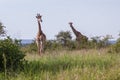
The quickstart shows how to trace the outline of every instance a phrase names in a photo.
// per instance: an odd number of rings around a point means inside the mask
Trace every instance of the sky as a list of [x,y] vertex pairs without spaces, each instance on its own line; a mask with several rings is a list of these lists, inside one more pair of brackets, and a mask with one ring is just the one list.
[[43,32],[46,34],[48,41],[49,39],[53,39],[57,38],[54,36],[56,35],[61,31],[70,31],[73,38],[74,39],[75,37],[68,23],[71,22],[73,22],[74,27],[84,35],[85,35],[90,38],[92,37],[99,36],[112,35],[114,39],[115,38],[118,38],[118,34],[120,33],[120,0],[0,0],[0,22],[2,22],[4,26],[6,26],[5,31],[6,29],[7,35],[8,35],[13,38],[22,39],[35,39],[38,30],[38,26],[36,17],[35,17],[37,13],[39,13],[43,16],[42,17],[43,22],[41,23]]

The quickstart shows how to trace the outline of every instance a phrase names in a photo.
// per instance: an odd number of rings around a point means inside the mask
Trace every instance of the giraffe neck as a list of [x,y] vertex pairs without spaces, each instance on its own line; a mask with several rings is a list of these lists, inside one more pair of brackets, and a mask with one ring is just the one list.
[[70,25],[70,26],[76,37],[78,37],[81,33],[76,30],[73,26],[74,25]]
[[40,21],[38,21],[38,33],[41,34],[42,33]]

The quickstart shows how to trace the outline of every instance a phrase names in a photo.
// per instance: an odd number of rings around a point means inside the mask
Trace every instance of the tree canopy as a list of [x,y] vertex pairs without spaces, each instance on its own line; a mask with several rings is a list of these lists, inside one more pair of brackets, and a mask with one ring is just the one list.
[[4,29],[6,27],[4,26],[3,25],[0,21],[0,37],[3,36],[5,36],[6,33]]
[[68,41],[72,39],[71,33],[68,31],[62,31],[60,32],[56,35],[57,41],[61,42],[62,44],[66,45]]

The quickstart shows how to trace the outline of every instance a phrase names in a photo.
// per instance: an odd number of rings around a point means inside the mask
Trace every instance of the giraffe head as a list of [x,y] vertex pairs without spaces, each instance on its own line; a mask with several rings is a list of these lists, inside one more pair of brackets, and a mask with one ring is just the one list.
[[36,17],[39,22],[42,22],[42,16],[39,14],[38,13]]
[[69,22],[69,23],[71,27],[73,23],[71,22]]

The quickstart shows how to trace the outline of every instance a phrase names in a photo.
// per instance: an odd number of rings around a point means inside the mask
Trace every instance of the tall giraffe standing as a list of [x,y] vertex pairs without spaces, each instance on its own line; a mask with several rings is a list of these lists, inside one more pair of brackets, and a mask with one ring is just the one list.
[[40,53],[44,52],[44,48],[46,39],[46,36],[43,32],[41,28],[41,24],[42,20],[41,18],[43,17],[39,14],[37,14],[36,19],[37,17],[38,27],[38,32],[36,37],[36,41],[38,49],[38,54],[42,54]]
[[88,38],[80,33],[80,32],[75,29],[72,22],[69,22],[69,24],[76,37],[76,41],[81,42],[85,41],[86,43],[88,39]]

